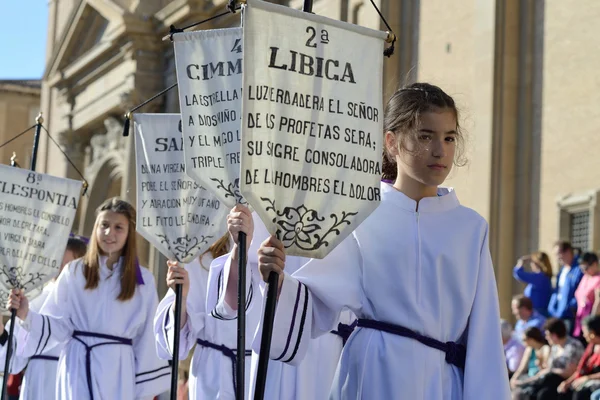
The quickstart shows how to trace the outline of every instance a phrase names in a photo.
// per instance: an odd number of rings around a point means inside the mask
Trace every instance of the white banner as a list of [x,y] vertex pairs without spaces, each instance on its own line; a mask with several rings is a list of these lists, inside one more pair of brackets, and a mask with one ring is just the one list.
[[21,288],[28,294],[55,277],[59,271],[79,202],[82,182],[34,172],[24,169],[0,165],[0,230],[0,308],[5,311],[9,292],[14,288]]
[[383,48],[386,34],[342,22],[255,0],[249,0],[243,12],[244,41],[243,80],[242,193],[257,212],[271,233],[283,240],[288,255],[322,258],[346,237],[379,205],[383,132],[382,85]]
[[136,140],[137,222],[137,231],[167,258],[185,263],[189,263],[203,252],[226,232],[226,216],[228,211],[214,195],[188,177],[185,172],[185,166],[183,154],[183,138],[181,132],[181,120],[179,114],[134,114],[134,125]]
[[229,28],[175,34],[173,37],[184,142],[185,161],[188,175],[217,195],[222,202],[229,207],[233,207],[236,203],[246,203],[239,190],[240,164],[242,78],[242,28]]

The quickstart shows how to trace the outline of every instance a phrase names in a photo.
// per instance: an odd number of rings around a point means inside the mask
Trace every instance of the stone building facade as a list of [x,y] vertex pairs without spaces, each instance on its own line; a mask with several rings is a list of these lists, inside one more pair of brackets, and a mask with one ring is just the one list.
[[[597,202],[600,158],[593,152],[600,139],[595,133],[600,125],[600,95],[597,69],[600,45],[597,40],[600,5],[593,0],[565,1],[523,0],[462,0],[450,6],[445,0],[377,0],[398,39],[394,56],[385,60],[384,90],[386,99],[399,84],[419,80],[438,84],[455,97],[462,111],[462,128],[466,131],[469,166],[453,171],[450,184],[457,188],[462,203],[479,211],[490,223],[490,245],[495,265],[503,317],[510,316],[510,296],[521,288],[512,279],[512,268],[517,256],[540,249],[550,252],[554,239],[567,237],[583,248],[598,249],[600,244],[600,207]],[[121,137],[124,112],[176,81],[172,45],[162,39],[172,25],[181,27],[225,11],[226,0],[50,0],[46,71],[43,78],[41,98],[46,124],[90,183],[89,195],[81,204],[76,228],[80,234],[91,234],[95,207],[104,199],[115,194],[135,202],[133,136]],[[314,0],[314,13],[378,29],[385,29],[368,0]],[[51,174],[78,178],[59,152],[45,140],[41,144],[39,169]],[[139,112],[178,112],[177,92],[173,90]],[[156,272],[161,292],[165,289],[158,265],[164,261],[145,241],[140,251],[141,261]],[[203,29],[238,25],[238,13],[204,24]],[[303,0],[279,1],[294,8],[301,8]]]
[[9,80],[0,80],[0,144],[11,142],[0,148],[0,163],[5,164],[10,164],[14,154],[19,166],[30,168],[32,155],[32,146],[35,129],[29,131],[23,135],[11,141],[10,140],[34,125],[40,109],[41,80],[19,80],[11,79]]

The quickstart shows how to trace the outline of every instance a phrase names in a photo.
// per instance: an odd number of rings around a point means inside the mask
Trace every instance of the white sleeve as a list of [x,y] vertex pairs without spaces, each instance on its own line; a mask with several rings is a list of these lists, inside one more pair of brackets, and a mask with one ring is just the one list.
[[480,399],[482,393],[487,393],[490,400],[503,400],[511,398],[511,394],[508,379],[507,369],[501,335],[499,306],[496,282],[489,247],[488,230],[486,229],[480,255],[476,292],[469,319],[466,340],[467,345],[466,360],[464,375],[464,400],[471,400]]
[[144,284],[139,286],[137,290],[141,292],[144,297],[146,319],[138,334],[133,340],[133,349],[135,358],[136,378],[136,397],[137,399],[160,394],[168,390],[170,386],[171,369],[166,361],[158,358],[156,348],[153,326],[153,317],[157,311],[158,299],[154,278],[149,271],[143,268],[144,277],[143,275]]
[[[19,357],[16,351],[19,344],[16,339],[19,337],[19,330],[22,329],[18,322],[16,323],[14,329],[13,335],[13,339],[12,356],[10,362],[10,374],[17,374],[21,372],[28,365],[29,359],[28,357]],[[4,366],[6,353],[8,346],[8,342],[3,346],[1,346],[0,353],[0,364],[3,369]],[[10,328],[11,324],[10,319],[5,328],[7,332],[10,332]]]
[[[237,310],[234,310],[225,300],[225,289],[227,287],[231,265],[231,260],[230,253],[215,259],[211,264],[208,283],[206,303],[206,309],[211,310],[211,314],[214,318],[222,320],[232,320],[237,318]],[[247,252],[246,275],[246,313],[256,303],[260,296],[259,289],[262,281],[258,275],[258,257],[257,252],[261,244],[269,235],[264,225],[256,213],[253,212],[254,231],[252,241]]]
[[[229,253],[216,259],[211,263],[206,301],[206,309],[211,311],[211,316],[220,320],[232,320],[237,318],[237,310],[234,309],[226,302],[225,289],[227,287],[231,265],[231,258]],[[257,262],[252,262],[249,253],[246,268],[246,296],[245,309],[247,313],[256,301],[255,296],[260,296],[260,293],[255,293],[255,288],[260,285],[257,270]]]
[[[180,329],[180,347],[179,356],[180,360],[186,359],[197,338],[201,336],[204,329],[206,314],[205,302],[206,292],[206,284],[201,273],[195,269],[202,268],[199,264],[185,265],[185,267],[188,272],[190,280],[190,288],[186,302],[187,314],[187,319],[186,324]],[[174,322],[175,292],[169,289],[163,300],[159,303],[154,320],[154,330],[156,341],[157,354],[161,359],[168,360],[172,359],[173,351],[172,347],[174,335]]]
[[74,328],[70,322],[69,291],[75,283],[74,275],[78,272],[76,268],[82,264],[70,264],[65,267],[54,285],[39,312],[30,309],[25,321],[18,320],[22,329],[18,329],[17,343],[19,344],[16,355],[20,357],[28,357],[41,354],[70,339]]
[[[359,247],[354,235],[350,235],[327,256],[323,259],[313,259],[293,274],[285,274],[276,310],[270,356],[273,359],[298,365],[304,358],[310,339],[329,332],[336,327],[340,319],[340,313],[346,308],[358,315],[361,311],[364,297],[361,282],[361,257]],[[263,324],[262,317],[252,348],[259,353]]]
[[[21,372],[28,364],[29,358],[25,358],[17,356],[15,350],[18,345],[16,341],[17,329],[19,329],[19,325],[16,323],[13,339],[12,352],[12,356],[9,364],[9,368],[10,374],[17,374]],[[4,371],[4,369],[8,347],[8,340],[4,345],[0,345],[0,371]],[[6,332],[8,333],[10,329],[10,320],[5,327]]]

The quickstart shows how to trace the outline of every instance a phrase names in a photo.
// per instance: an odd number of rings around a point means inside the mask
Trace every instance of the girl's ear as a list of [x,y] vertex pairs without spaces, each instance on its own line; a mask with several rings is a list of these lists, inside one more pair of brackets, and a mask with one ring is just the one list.
[[385,139],[385,145],[387,153],[388,154],[394,157],[399,154],[398,153],[398,140],[397,135],[390,131],[386,131],[384,139]]

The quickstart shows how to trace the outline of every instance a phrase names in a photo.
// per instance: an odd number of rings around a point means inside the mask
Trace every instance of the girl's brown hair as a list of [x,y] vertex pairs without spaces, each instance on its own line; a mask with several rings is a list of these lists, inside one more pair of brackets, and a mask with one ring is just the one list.
[[202,263],[202,259],[204,255],[210,253],[213,259],[217,258],[228,253],[229,251],[229,233],[226,233],[209,247],[205,252],[200,255],[200,264],[204,269],[208,270],[208,267]]
[[[384,134],[391,131],[396,135],[400,148],[405,150],[404,144],[405,138],[409,135],[416,135],[419,128],[420,118],[422,114],[430,111],[449,110],[453,113],[456,119],[457,143],[457,151],[454,162],[458,167],[466,164],[464,157],[464,139],[459,122],[459,112],[452,97],[447,94],[439,87],[426,83],[413,83],[396,91],[387,102],[384,115]],[[397,176],[397,169],[396,160],[384,144],[382,172],[384,180],[395,180]]]
[[550,278],[552,278],[553,274],[552,267],[549,257],[545,252],[536,252],[531,255],[531,259],[538,267],[542,272]]
[[98,216],[105,211],[109,211],[120,214],[126,217],[129,223],[127,240],[121,254],[123,261],[121,276],[121,291],[117,299],[121,301],[126,301],[130,299],[134,296],[137,282],[136,277],[136,212],[133,206],[125,201],[115,197],[107,200],[100,205],[96,210],[96,219],[87,252],[84,257],[84,262],[83,273],[86,280],[86,284],[85,289],[93,290],[98,287],[99,281],[99,260],[100,250],[96,233],[99,222]]

